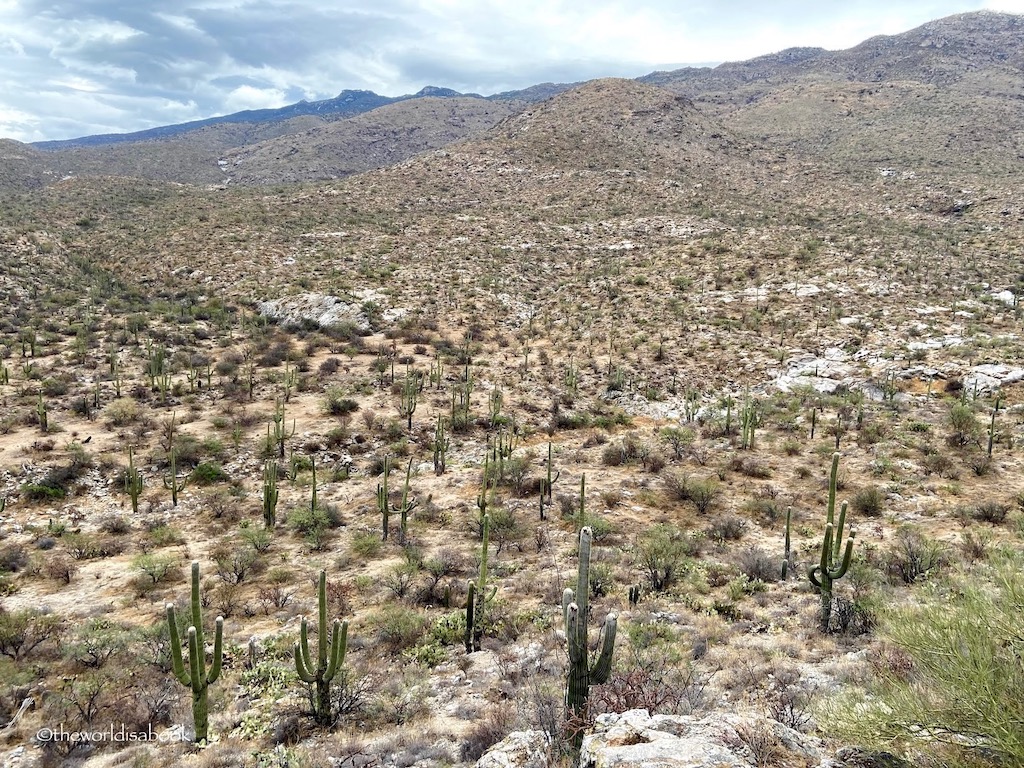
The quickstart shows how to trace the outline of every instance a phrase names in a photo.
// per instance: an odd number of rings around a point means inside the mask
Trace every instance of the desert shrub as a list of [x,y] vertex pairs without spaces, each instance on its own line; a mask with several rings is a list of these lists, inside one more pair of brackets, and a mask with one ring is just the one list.
[[740,556],[738,564],[740,572],[750,580],[767,583],[779,580],[781,576],[782,556],[774,557],[768,554],[762,549],[758,547],[749,547]]
[[961,533],[961,540],[959,546],[961,552],[965,559],[970,562],[987,559],[989,554],[989,550],[992,543],[992,535],[986,531],[976,533],[971,530],[966,530]]
[[76,533],[69,533],[61,538],[65,547],[70,555],[77,560],[82,560],[115,556],[123,552],[125,545],[121,540],[108,536],[100,536],[92,534]]
[[894,542],[884,556],[885,569],[891,580],[909,585],[929,576],[946,564],[947,559],[944,547],[940,542],[926,538],[916,527],[904,526],[897,530]]
[[23,546],[15,544],[9,544],[0,549],[0,573],[6,572],[15,573],[23,569],[28,565],[29,559],[28,553]]
[[972,516],[978,521],[996,524],[1002,524],[1005,522],[1010,510],[1011,505],[993,501],[987,501],[979,504],[975,507]]
[[191,479],[198,485],[209,485],[215,483],[228,481],[230,478],[220,465],[212,462],[200,462],[193,470],[190,475]]
[[512,511],[504,507],[497,507],[490,512],[489,534],[491,543],[497,545],[496,554],[500,554],[504,546],[515,546],[521,548],[521,542],[525,535],[525,529],[522,523]]
[[123,535],[129,533],[132,529],[131,522],[125,515],[109,514],[100,521],[99,527],[102,532],[114,535]]
[[615,525],[606,518],[595,515],[587,514],[585,524],[591,528],[594,542],[601,542],[606,540],[615,534],[616,530]]
[[498,705],[490,708],[484,717],[475,719],[474,723],[466,732],[460,745],[460,759],[469,762],[475,762],[480,759],[487,750],[506,736],[513,730],[514,718],[512,713],[507,705]]
[[660,437],[671,446],[674,455],[676,459],[682,459],[685,455],[686,451],[692,446],[696,438],[696,435],[693,429],[688,427],[666,427],[661,430]]
[[981,427],[971,406],[956,401],[951,407],[948,416],[948,420],[951,430],[948,440],[951,445],[960,446],[980,442]]
[[46,378],[41,383],[41,389],[43,394],[48,397],[59,397],[67,394],[69,388],[69,384],[67,380],[63,378]]
[[400,604],[389,604],[369,616],[367,622],[371,628],[374,636],[385,648],[394,653],[413,647],[423,638],[429,623],[425,616],[413,608]]
[[621,445],[617,443],[609,443],[603,448],[601,456],[602,464],[606,466],[619,466],[625,462],[626,458],[625,453]]
[[288,518],[288,524],[293,530],[307,538],[321,536],[328,530],[340,526],[341,522],[340,517],[333,508],[318,505],[314,510],[309,507],[302,507],[289,513]]
[[851,501],[851,505],[853,510],[864,516],[871,517],[878,517],[882,512],[886,496],[885,492],[877,486],[870,486],[860,490],[856,493]]
[[166,578],[178,564],[178,558],[171,555],[155,555],[146,553],[136,557],[132,562],[132,566],[148,579],[152,585],[158,584]]
[[21,661],[49,640],[57,641],[63,630],[63,623],[58,617],[33,609],[21,609],[9,612],[0,607],[0,653],[17,662]]
[[709,478],[704,480],[694,481],[690,485],[690,500],[694,505],[698,513],[702,515],[706,514],[715,504],[720,493],[720,489],[717,483]]
[[746,530],[747,521],[739,516],[731,514],[722,515],[713,520],[708,529],[708,537],[718,542],[732,541],[736,541],[742,538]]
[[[200,442],[195,436],[191,435],[178,433],[174,440],[173,447],[173,453],[179,470],[184,467],[195,467],[200,463],[201,459],[202,447]],[[167,463],[170,464],[170,454],[166,459]]]
[[772,476],[772,472],[769,466],[762,461],[752,457],[734,457],[729,464],[729,469],[740,473],[746,476],[761,479],[767,479]]
[[83,667],[96,668],[104,666],[111,658],[127,649],[135,638],[134,632],[105,618],[91,618],[76,627],[64,641],[62,645],[62,651],[65,657]]
[[763,525],[772,526],[785,518],[785,512],[783,506],[777,499],[764,496],[757,496],[745,503],[744,508],[749,514],[756,518]]
[[959,474],[954,463],[950,457],[943,453],[936,451],[926,454],[923,460],[923,465],[927,474],[933,474],[951,479],[956,479]]
[[343,392],[338,388],[330,388],[325,396],[324,405],[324,409],[327,414],[334,416],[343,416],[354,412],[359,409],[359,403],[353,399],[344,396]]
[[352,550],[362,558],[371,558],[379,554],[383,546],[380,531],[363,530],[354,532],[352,537],[351,546]]
[[333,357],[329,357],[320,364],[318,371],[321,376],[328,376],[337,372],[341,362],[339,358]]
[[883,618],[881,632],[887,644],[874,659],[874,672],[866,690],[855,690],[841,697],[826,697],[819,720],[845,741],[898,753],[914,765],[990,766],[1024,765],[1024,734],[1018,725],[1024,721],[1024,667],[1020,663],[1020,604],[1024,589],[1024,555],[1006,550],[991,567],[977,566],[950,586],[931,584],[912,606],[893,608]]
[[64,489],[60,487],[54,487],[41,483],[27,483],[22,486],[21,491],[26,499],[32,501],[44,501],[62,499],[66,494]]
[[691,479],[688,473],[679,470],[675,470],[663,473],[661,476],[666,491],[670,498],[676,501],[680,501],[685,502],[691,500]]
[[111,402],[103,411],[103,416],[105,421],[112,426],[117,427],[125,426],[133,423],[139,419],[141,413],[141,409],[139,405],[134,399],[128,398],[120,398]]
[[690,557],[696,554],[696,547],[692,539],[677,528],[664,525],[656,525],[643,533],[637,538],[635,552],[637,564],[646,574],[654,591],[663,591],[672,586],[684,569]]

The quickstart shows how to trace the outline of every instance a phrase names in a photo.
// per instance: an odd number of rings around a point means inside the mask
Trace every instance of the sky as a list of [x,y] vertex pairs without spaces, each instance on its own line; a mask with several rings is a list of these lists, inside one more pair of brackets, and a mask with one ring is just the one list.
[[174,0],[0,0],[0,137],[26,142],[133,131],[252,109],[278,107],[299,101],[331,98],[346,89],[367,89],[389,97],[415,92],[428,84],[487,95],[544,82],[571,82],[606,76],[635,77],[657,70],[742,60],[796,46],[846,49],[874,35],[899,33],[942,16],[985,9],[1024,14],[1024,0],[551,0]]

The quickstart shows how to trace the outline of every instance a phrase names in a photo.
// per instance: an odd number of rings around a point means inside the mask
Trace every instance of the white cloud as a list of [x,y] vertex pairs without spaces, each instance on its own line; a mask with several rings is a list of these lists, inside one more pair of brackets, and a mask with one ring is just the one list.
[[989,10],[1018,14],[1024,14],[1024,0],[986,0],[984,7]]
[[289,103],[284,92],[275,88],[258,88],[247,85],[243,85],[231,91],[224,100],[225,113],[231,113],[245,110],[274,108],[278,108]]

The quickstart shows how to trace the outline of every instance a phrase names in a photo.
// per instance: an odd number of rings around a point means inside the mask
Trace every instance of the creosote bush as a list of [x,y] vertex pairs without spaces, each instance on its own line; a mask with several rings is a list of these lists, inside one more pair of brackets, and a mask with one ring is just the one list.
[[1024,696],[1024,668],[1021,664],[1020,607],[1024,599],[1024,555],[1007,549],[994,558],[992,566],[976,565],[969,575],[959,575],[951,585],[935,583],[919,595],[919,604],[891,609],[883,618],[882,633],[888,644],[877,657],[868,689],[825,699],[823,716],[817,719],[846,741],[896,752],[915,765],[957,768],[1024,765]]

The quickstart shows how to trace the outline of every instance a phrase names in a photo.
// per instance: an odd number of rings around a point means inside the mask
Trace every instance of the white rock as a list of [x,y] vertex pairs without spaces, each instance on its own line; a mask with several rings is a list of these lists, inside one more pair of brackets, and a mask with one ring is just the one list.
[[537,730],[529,731],[514,731],[487,751],[475,764],[475,768],[547,768],[548,741],[545,732]]

